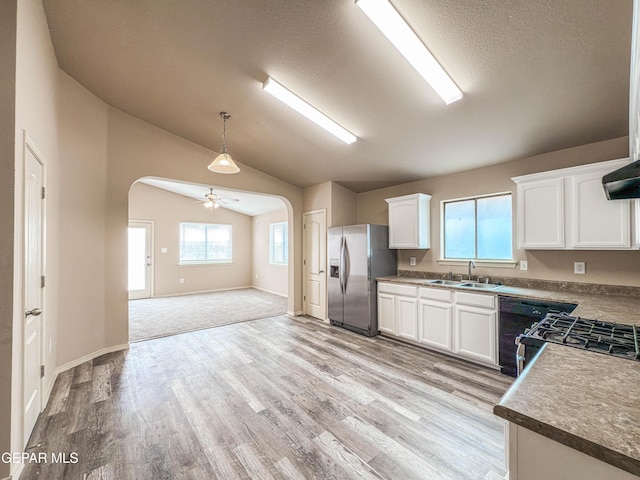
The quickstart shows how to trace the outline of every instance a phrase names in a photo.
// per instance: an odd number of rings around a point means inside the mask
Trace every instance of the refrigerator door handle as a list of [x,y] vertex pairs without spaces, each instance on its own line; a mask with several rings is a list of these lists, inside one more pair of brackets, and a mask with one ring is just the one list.
[[346,246],[346,241],[345,237],[341,237],[340,256],[340,280],[341,292],[344,296],[346,289],[345,281],[346,273],[346,258],[345,254]]

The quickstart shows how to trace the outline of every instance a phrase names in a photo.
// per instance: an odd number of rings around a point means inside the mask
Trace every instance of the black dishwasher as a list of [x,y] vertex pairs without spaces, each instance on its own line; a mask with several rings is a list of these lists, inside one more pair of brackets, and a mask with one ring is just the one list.
[[517,347],[515,339],[527,329],[531,327],[533,323],[542,320],[550,311],[571,313],[575,308],[577,304],[555,302],[500,296],[499,326],[498,330],[499,340],[499,362],[502,373],[515,377],[517,376],[516,352]]

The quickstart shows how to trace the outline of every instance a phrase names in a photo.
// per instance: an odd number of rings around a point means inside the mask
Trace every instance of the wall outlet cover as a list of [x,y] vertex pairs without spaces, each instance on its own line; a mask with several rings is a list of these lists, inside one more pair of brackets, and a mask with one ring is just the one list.
[[585,274],[586,272],[586,263],[584,262],[574,262],[574,273],[577,274]]
[[415,266],[416,264],[416,257],[414,256],[410,257],[409,260],[410,266]]
[[166,252],[167,254],[168,249],[166,247],[162,247],[164,248],[161,248],[161,253],[165,254]]
[[528,269],[528,261],[520,261],[520,270],[523,271],[527,271]]
[[180,278],[179,281],[180,284],[184,284],[185,282],[184,278]]

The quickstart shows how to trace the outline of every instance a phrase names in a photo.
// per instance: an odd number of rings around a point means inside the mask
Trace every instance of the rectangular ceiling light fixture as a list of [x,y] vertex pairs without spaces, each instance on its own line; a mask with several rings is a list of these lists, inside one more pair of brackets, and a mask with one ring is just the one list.
[[369,18],[400,52],[445,102],[449,104],[461,99],[463,94],[411,28],[388,0],[356,0],[356,3]]
[[357,137],[332,120],[270,77],[263,83],[263,89],[287,105],[343,141],[348,144],[354,143],[357,139]]

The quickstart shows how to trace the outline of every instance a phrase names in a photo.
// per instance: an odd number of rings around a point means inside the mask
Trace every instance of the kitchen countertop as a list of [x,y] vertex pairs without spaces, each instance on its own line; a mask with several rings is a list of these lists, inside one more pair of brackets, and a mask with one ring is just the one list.
[[[509,389],[493,410],[496,415],[530,430],[636,475],[640,476],[640,362],[596,353],[546,342],[537,356]],[[489,290],[429,284],[425,279],[391,276],[376,279],[382,281],[497,295],[575,303],[579,305],[570,313],[587,318],[619,323],[640,325],[640,298],[634,297],[545,290],[504,286]]]
[[495,414],[509,421],[610,464],[640,477],[640,363],[634,361],[582,350],[547,342],[536,358],[510,388],[494,408]]
[[577,308],[571,313],[586,318],[625,324],[631,324],[640,325],[640,298],[634,297],[564,291],[556,291],[514,287],[503,285],[493,289],[476,289],[468,287],[460,287],[428,283],[425,279],[398,276],[377,277],[378,281],[389,282],[428,287],[452,289],[456,291],[471,291],[475,293],[480,293],[543,300],[572,303],[578,304]]

